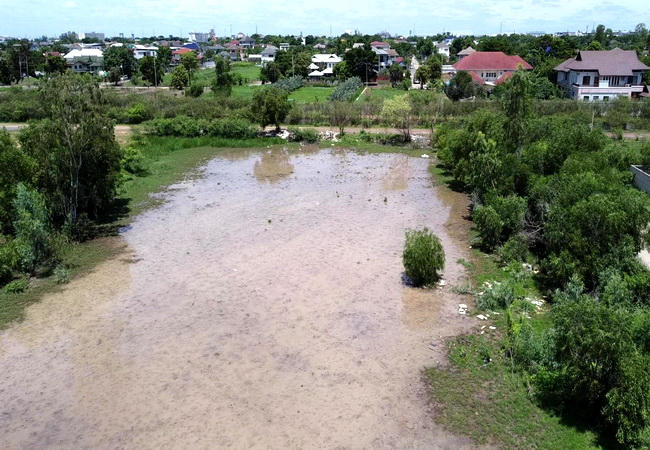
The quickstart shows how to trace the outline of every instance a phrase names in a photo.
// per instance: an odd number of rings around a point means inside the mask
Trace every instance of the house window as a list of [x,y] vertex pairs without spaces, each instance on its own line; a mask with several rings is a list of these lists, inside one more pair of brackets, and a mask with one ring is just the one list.
[[583,85],[589,85],[591,80],[591,77],[589,76],[583,76]]
[[604,96],[603,99],[605,101],[609,101],[609,96]]
[[594,101],[599,100],[599,96],[594,96],[593,99]]
[[496,72],[487,72],[489,73],[485,73],[485,78],[496,78],[497,75]]
[[583,100],[585,101],[589,101],[590,97],[588,96],[583,96]]

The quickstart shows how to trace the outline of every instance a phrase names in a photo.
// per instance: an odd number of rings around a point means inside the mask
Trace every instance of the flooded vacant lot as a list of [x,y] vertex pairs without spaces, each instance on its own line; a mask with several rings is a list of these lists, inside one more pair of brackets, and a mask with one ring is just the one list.
[[449,206],[439,199],[428,175],[428,160],[397,154],[363,155],[340,150],[314,150],[297,153],[278,150],[240,151],[213,159],[202,171],[203,177],[169,187],[166,204],[141,215],[114,245],[124,245],[123,257],[103,263],[93,273],[31,307],[25,321],[0,334],[0,448],[16,448],[460,448],[469,444],[435,427],[420,369],[442,359],[441,337],[458,332],[457,300],[446,288],[432,291],[411,289],[402,284],[401,254],[405,228],[429,226],[441,237],[448,257],[445,277],[451,285],[463,275],[456,261],[463,256],[448,230]]

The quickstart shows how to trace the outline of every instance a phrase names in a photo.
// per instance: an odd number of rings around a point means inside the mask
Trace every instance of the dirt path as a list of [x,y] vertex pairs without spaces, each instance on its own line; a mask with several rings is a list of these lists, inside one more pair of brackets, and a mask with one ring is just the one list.
[[[465,275],[457,261],[465,252],[452,237],[461,224],[448,221],[450,208],[464,208],[463,201],[438,198],[427,171],[428,160],[392,154],[362,156],[352,152],[325,150],[292,154],[282,151],[233,154],[230,158],[213,160],[205,169],[205,178],[171,186],[166,204],[139,217],[121,239],[126,243],[123,257],[103,264],[91,275],[71,283],[63,293],[52,295],[29,309],[26,321],[0,334],[0,437],[4,448],[449,448],[470,448],[471,443],[434,426],[420,369],[443,360],[442,338],[460,333],[476,320],[456,314],[458,300],[449,288]],[[447,254],[446,288],[430,291],[403,287],[400,276],[404,228],[427,225],[441,237]]]

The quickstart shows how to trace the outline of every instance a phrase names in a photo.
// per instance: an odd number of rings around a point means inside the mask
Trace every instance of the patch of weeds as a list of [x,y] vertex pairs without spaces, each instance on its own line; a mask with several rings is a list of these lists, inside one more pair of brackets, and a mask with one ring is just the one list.
[[4,289],[6,293],[13,294],[18,294],[23,292],[27,290],[29,284],[27,279],[19,279],[11,282],[6,285]]

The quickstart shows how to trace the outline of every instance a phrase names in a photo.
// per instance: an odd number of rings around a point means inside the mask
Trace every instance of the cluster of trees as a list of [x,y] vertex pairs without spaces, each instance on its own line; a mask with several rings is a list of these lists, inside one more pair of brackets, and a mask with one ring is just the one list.
[[551,327],[541,336],[532,336],[529,324],[515,324],[510,329],[519,364],[531,373],[537,396],[542,403],[559,411],[605,422],[613,429],[619,441],[627,445],[647,445],[650,427],[650,348],[647,344],[647,331],[650,326],[650,274],[637,260],[636,255],[646,242],[650,211],[650,199],[632,186],[631,163],[650,163],[650,147],[613,146],[600,130],[590,128],[590,117],[585,115],[536,117],[533,113],[530,74],[518,70],[504,86],[501,97],[502,111],[477,111],[465,120],[460,128],[442,128],[438,134],[439,157],[457,180],[465,185],[474,202],[472,217],[484,250],[497,252],[505,262],[535,261],[541,267],[540,282],[548,288],[567,288],[555,295]]
[[63,242],[83,239],[91,228],[92,221],[98,218],[112,205],[120,179],[122,151],[115,141],[113,121],[105,114],[106,101],[96,82],[87,77],[68,73],[53,78],[42,84],[39,94],[46,116],[43,120],[33,122],[18,135],[18,143],[5,131],[0,133],[0,164],[4,168],[0,173],[0,281],[4,284],[11,281],[19,273],[33,274],[41,268],[50,268],[58,263]]

